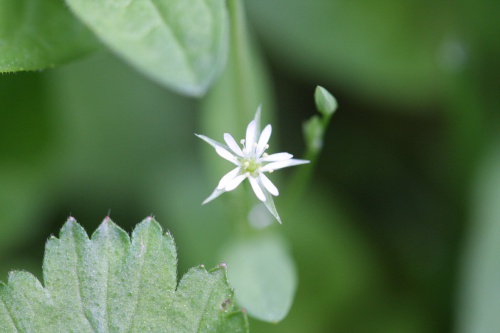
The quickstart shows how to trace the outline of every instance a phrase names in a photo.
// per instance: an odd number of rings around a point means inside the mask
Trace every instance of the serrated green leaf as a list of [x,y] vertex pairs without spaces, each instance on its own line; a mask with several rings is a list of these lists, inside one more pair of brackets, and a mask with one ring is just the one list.
[[61,230],[60,238],[52,237],[47,243],[43,268],[45,288],[31,274],[24,272],[12,272],[9,277],[9,283],[0,285],[0,332],[34,332],[41,333],[64,332],[195,332],[249,332],[245,313],[234,309],[232,292],[227,281],[225,264],[207,272],[202,266],[189,270],[176,288],[177,255],[174,241],[170,233],[164,234],[159,224],[151,218],[146,219],[135,228],[131,238],[107,217],[89,240],[85,230],[71,217]]
[[74,17],[61,0],[0,0],[0,72],[7,72],[27,70],[35,70],[54,66],[82,55],[95,48],[97,44],[95,37]]
[[238,304],[245,308],[251,316],[264,321],[273,322],[280,322],[288,313],[293,301],[297,285],[297,277],[295,264],[289,253],[285,242],[280,236],[273,234],[260,234],[250,239],[241,239],[228,245],[223,251],[222,257],[231,268],[230,275],[230,281],[235,288]]
[[200,95],[204,93],[215,76],[221,69],[225,62],[227,46],[228,24],[225,1],[219,0],[145,0],[141,1],[119,0],[65,0],[72,10],[108,46],[140,71],[155,80],[179,92],[191,95]]
[[[49,296],[40,283],[34,276],[26,272],[13,272],[9,274],[9,285],[0,285],[0,294],[1,298],[0,307],[0,324],[1,332],[47,332],[55,331],[57,324],[56,314],[53,310]],[[18,318],[14,316],[15,312],[24,314]],[[43,320],[37,320],[37,318],[43,318]]]

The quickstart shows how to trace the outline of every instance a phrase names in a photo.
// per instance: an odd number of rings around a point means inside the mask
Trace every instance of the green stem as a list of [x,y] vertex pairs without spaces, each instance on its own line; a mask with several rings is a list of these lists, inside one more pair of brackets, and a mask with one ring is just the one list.
[[[249,63],[249,49],[247,43],[248,37],[246,27],[246,22],[243,4],[241,0],[227,0],[229,14],[230,30],[230,38],[229,61],[228,65],[234,90],[235,103],[238,108],[236,119],[239,126],[234,127],[240,129],[240,133],[244,133],[242,124],[246,123],[252,118],[250,97],[246,94],[250,80],[248,61]],[[235,212],[235,219],[239,234],[248,234],[248,229],[247,214],[249,207],[246,191],[238,191],[238,195],[234,196],[234,201],[238,201],[238,208]]]
[[[203,133],[217,140],[226,132],[232,133],[238,139],[243,138],[247,124],[251,121],[259,104],[264,103],[269,106],[269,92],[267,80],[267,74],[260,62],[259,54],[255,50],[248,33],[243,0],[227,0],[227,4],[230,28],[229,33],[229,52],[227,66],[208,95],[203,101],[202,107],[204,111],[202,117]],[[247,219],[250,203],[250,199],[246,191],[238,189],[232,192],[223,195],[221,199],[226,200],[228,209],[231,213],[232,220],[231,222],[238,234],[248,234],[250,229]],[[209,162],[217,177],[230,170],[227,162],[221,159],[211,160]],[[208,158],[215,158],[212,154]]]
[[[305,191],[312,178],[313,172],[316,167],[317,161],[322,150],[322,148],[315,149],[309,145],[306,145],[306,151],[303,158],[310,161],[310,163],[306,165],[302,166],[295,171],[287,189],[286,193],[289,193],[286,198],[290,205],[295,205],[298,201]],[[328,128],[331,116],[322,116],[321,120],[322,132],[322,137],[321,139],[324,143],[324,137]]]
[[242,108],[237,112],[239,116],[240,124],[246,124],[253,116],[256,107],[253,103],[251,96],[246,92],[252,87],[249,87],[251,81],[250,50],[248,43],[249,38],[246,26],[246,21],[244,7],[241,0],[228,0],[228,5],[230,25],[230,43],[229,66],[231,66],[233,76],[233,81],[235,85],[237,105]]

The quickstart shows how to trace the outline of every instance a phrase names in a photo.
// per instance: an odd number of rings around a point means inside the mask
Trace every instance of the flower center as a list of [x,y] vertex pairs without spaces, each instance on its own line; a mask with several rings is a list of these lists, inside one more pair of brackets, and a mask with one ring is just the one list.
[[262,166],[261,164],[256,162],[255,159],[243,159],[242,162],[242,166],[245,171],[251,174],[253,174]]

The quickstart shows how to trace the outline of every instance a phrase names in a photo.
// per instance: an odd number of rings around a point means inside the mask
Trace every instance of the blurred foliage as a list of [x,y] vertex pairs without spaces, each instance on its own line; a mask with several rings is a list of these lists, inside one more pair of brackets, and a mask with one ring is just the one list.
[[[452,332],[454,328],[487,327],[492,317],[471,317],[470,321],[485,320],[484,324],[465,323],[460,311],[477,311],[488,304],[488,298],[474,300],[475,309],[456,306],[462,287],[472,291],[482,280],[484,265],[478,258],[495,258],[495,247],[480,244],[489,240],[486,232],[474,231],[476,226],[499,220],[498,211],[477,202],[471,194],[474,179],[488,178],[495,159],[485,159],[492,136],[499,131],[500,39],[496,37],[500,24],[497,17],[499,2],[494,0],[447,2],[318,0],[307,2],[297,0],[247,1],[248,22],[256,54],[264,54],[265,62],[256,56],[246,61],[259,63],[262,88],[275,96],[263,96],[264,110],[278,110],[273,126],[280,140],[279,150],[297,153],[305,146],[299,134],[302,122],[314,114],[314,89],[319,83],[334,94],[340,106],[327,132],[311,188],[296,204],[286,208],[284,197],[275,199],[285,224],[270,229],[286,234],[298,269],[298,290],[289,315],[277,325],[251,321],[252,332],[399,332]],[[8,269],[25,269],[38,274],[44,243],[49,234],[57,231],[70,212],[88,229],[95,229],[110,209],[113,220],[130,232],[131,225],[152,213],[174,236],[179,249],[179,275],[201,262],[209,267],[219,264],[216,253],[227,240],[231,224],[226,212],[234,203],[230,196],[202,207],[199,203],[213,190],[214,180],[200,154],[205,147],[192,135],[207,127],[206,135],[213,137],[247,124],[257,105],[239,115],[243,121],[223,116],[239,105],[224,101],[234,83],[224,75],[202,104],[176,95],[147,80],[107,53],[100,53],[81,61],[43,72],[2,75],[0,79],[0,271],[5,281]],[[477,186],[474,197],[499,202],[497,187]],[[220,116],[207,120],[206,106],[226,108]],[[500,286],[496,279],[481,292],[498,291]],[[286,194],[286,175],[276,181]],[[252,100],[261,93],[251,92]]]
[[497,312],[500,307],[500,262],[498,254],[500,253],[500,207],[499,203],[500,193],[500,142],[497,138],[489,148],[485,158],[481,162],[480,171],[475,180],[475,185],[471,195],[472,203],[471,219],[472,223],[469,227],[466,246],[463,252],[464,257],[460,284],[459,305],[457,313],[457,332],[482,332],[489,333],[497,332],[500,326],[500,319]]
[[66,0],[67,6],[110,48],[142,73],[176,91],[195,96],[203,95],[219,72],[224,67],[228,45],[228,29],[227,10],[225,2],[217,0],[198,1],[194,0],[142,1],[104,1]]
[[71,14],[63,1],[59,0],[0,0],[0,72],[7,72],[33,70],[55,66],[82,56],[97,47],[97,41],[90,31]]

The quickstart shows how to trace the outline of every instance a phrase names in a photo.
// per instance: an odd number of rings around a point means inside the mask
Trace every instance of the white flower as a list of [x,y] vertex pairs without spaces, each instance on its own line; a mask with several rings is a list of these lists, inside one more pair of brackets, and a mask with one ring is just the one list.
[[247,127],[246,134],[246,138],[240,141],[242,147],[239,146],[233,137],[228,133],[224,133],[224,140],[226,144],[220,143],[205,136],[196,134],[199,137],[214,147],[217,153],[222,157],[237,166],[221,178],[215,190],[202,204],[206,204],[225,192],[233,190],[246,179],[248,179],[253,190],[258,199],[261,200],[281,224],[281,221],[274,204],[272,196],[278,196],[279,192],[277,188],[264,173],[267,172],[271,173],[275,170],[291,166],[309,163],[307,160],[293,159],[291,154],[285,153],[277,153],[269,155],[265,152],[269,147],[268,142],[270,138],[272,130],[271,125],[267,125],[260,133],[260,107],[259,107],[254,118]]

